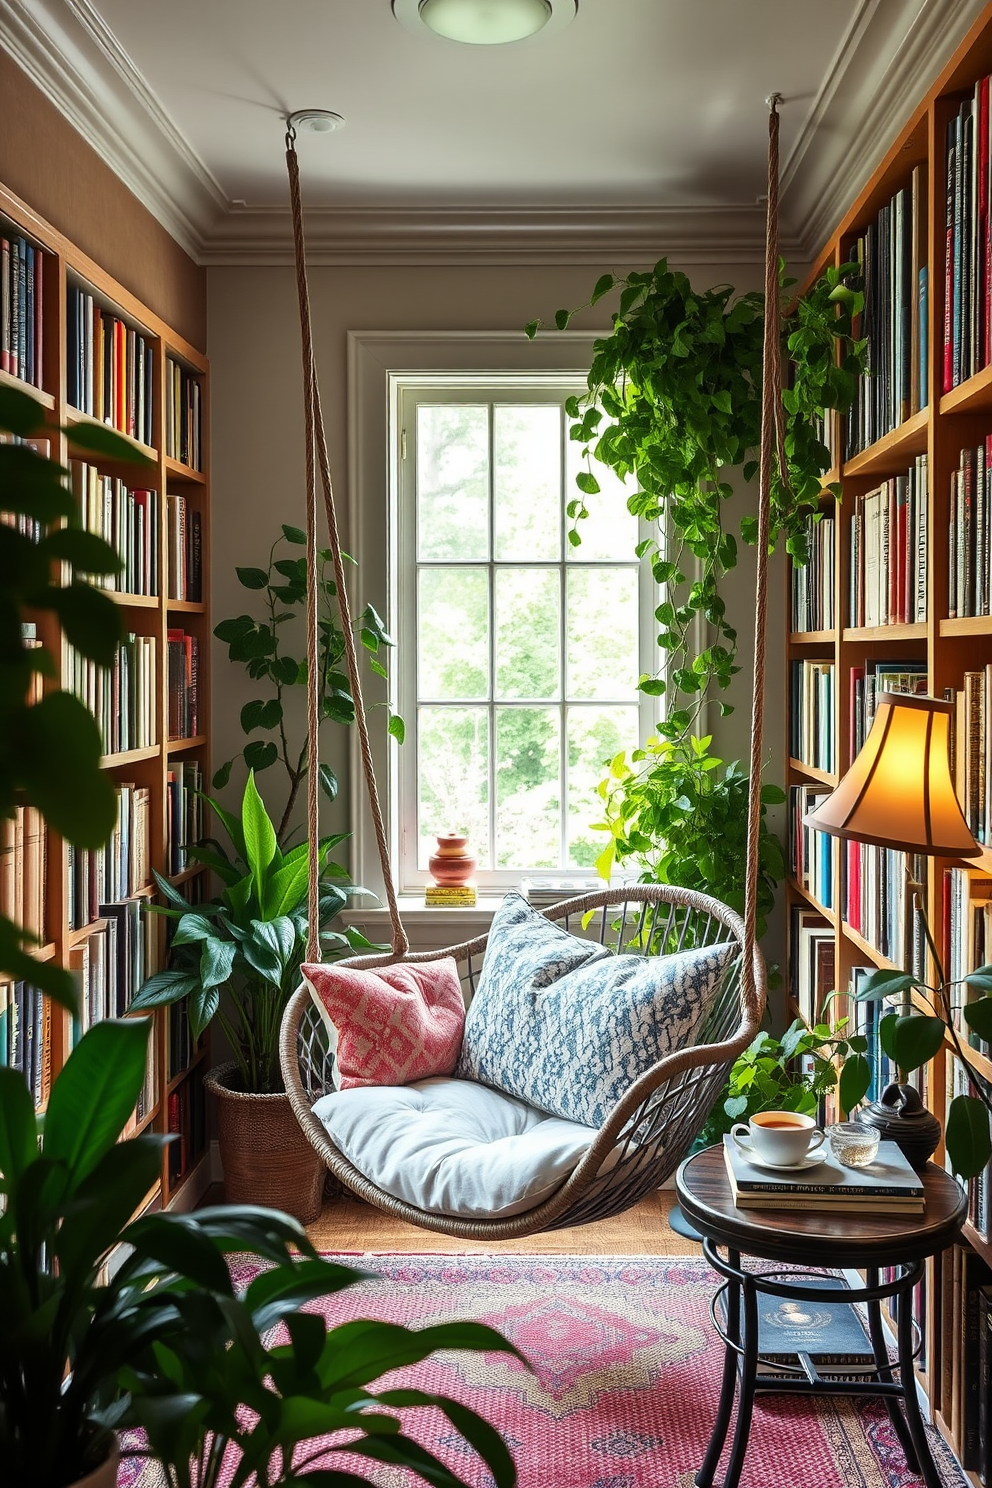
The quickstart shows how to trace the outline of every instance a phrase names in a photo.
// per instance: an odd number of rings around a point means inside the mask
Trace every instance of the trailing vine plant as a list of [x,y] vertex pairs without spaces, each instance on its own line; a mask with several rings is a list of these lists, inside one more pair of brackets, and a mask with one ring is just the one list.
[[[607,880],[615,862],[634,861],[644,880],[717,890],[728,903],[739,904],[743,893],[743,855],[713,852],[715,828],[725,841],[735,841],[746,811],[746,778],[735,763],[726,767],[708,751],[712,738],[700,725],[710,703],[726,716],[733,708],[719,697],[737,671],[737,631],[728,618],[720,580],[738,564],[738,536],[754,544],[758,520],[746,514],[731,531],[723,508],[734,493],[731,472],[752,483],[759,469],[754,454],[760,439],[764,295],[722,286],[699,292],[663,259],[650,271],[601,276],[587,306],[619,290],[611,334],[596,340],[585,392],[567,401],[571,440],[581,445],[586,467],[576,477],[578,493],[568,504],[571,544],[579,545],[588,501],[599,495],[594,460],[636,484],[628,509],[657,529],[636,547],[663,593],[655,613],[662,664],[640,677],[639,688],[648,697],[667,697],[667,710],[646,748],[616,757],[599,789],[606,815],[596,828],[611,834],[596,869]],[[784,356],[792,368],[792,385],[783,391],[777,424],[771,484],[771,545],[784,536],[787,551],[800,565],[808,559],[809,523],[819,519],[823,479],[832,460],[819,431],[824,409],[847,410],[865,366],[865,342],[855,338],[853,321],[863,306],[861,290],[851,287],[856,265],[831,266],[783,319]],[[785,866],[763,827],[761,900],[766,913]],[[553,319],[558,330],[567,328],[576,310],[559,310]],[[784,801],[781,789],[765,786],[763,804]],[[706,643],[697,651],[693,643],[700,619],[706,624]],[[533,339],[542,322],[533,320],[524,330]],[[792,286],[779,268],[783,294]]]

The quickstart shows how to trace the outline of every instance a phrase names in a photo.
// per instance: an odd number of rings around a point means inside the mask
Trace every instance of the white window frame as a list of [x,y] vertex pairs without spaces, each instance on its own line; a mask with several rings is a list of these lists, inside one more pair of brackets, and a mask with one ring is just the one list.
[[[405,691],[401,675],[415,670],[416,648],[402,652],[403,606],[409,608],[411,583],[392,582],[401,572],[401,537],[392,493],[400,491],[402,463],[400,397],[405,386],[478,390],[480,397],[502,385],[582,388],[592,353],[593,337],[580,332],[554,332],[530,343],[518,332],[351,332],[348,337],[349,423],[349,540],[359,568],[355,596],[373,602],[402,645],[389,655],[391,706],[398,710]],[[416,863],[416,789],[408,790],[416,719],[407,717],[408,741],[401,749],[381,728],[373,728],[373,751],[380,796],[386,810],[390,858],[400,894],[420,903],[429,874],[404,862],[400,849],[404,829],[414,845],[410,858]],[[356,739],[352,738],[350,779],[353,834],[352,871],[356,879],[382,900],[383,883]],[[527,876],[564,890],[589,884],[595,876],[589,868],[550,870],[492,870],[476,875],[481,894],[500,895]],[[655,671],[658,659],[651,649],[653,612],[659,595],[644,564],[640,589],[642,670]],[[641,740],[654,729],[660,701],[639,695]],[[405,784],[411,799],[399,804]],[[349,914],[349,918],[368,919],[368,914]]]

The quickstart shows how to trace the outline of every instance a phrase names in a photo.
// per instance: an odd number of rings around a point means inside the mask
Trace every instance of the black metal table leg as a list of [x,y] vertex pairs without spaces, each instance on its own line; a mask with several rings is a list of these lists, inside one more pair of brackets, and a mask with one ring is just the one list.
[[[695,1488],[712,1488],[716,1472],[726,1439],[732,1414],[737,1377],[737,1353],[728,1343],[726,1346],[719,1404],[704,1462],[694,1478]],[[727,1335],[735,1344],[740,1342],[740,1282],[732,1277],[727,1281]],[[730,1268],[740,1270],[740,1252],[729,1250],[727,1254]],[[713,1257],[708,1250],[711,1242],[705,1241],[704,1250],[712,1265]]]
[[927,1488],[942,1488],[941,1479],[933,1459],[919,1405],[914,1369],[913,1344],[912,1289],[908,1290],[901,1295],[897,1325],[898,1351],[901,1379],[904,1389],[903,1399],[907,1424],[914,1448],[919,1471]]
[[[869,1332],[879,1379],[886,1382],[893,1382],[893,1372],[889,1365],[889,1357],[881,1319],[880,1302],[876,1299],[867,1301]],[[904,1452],[909,1470],[918,1474],[919,1468],[915,1448],[906,1418],[901,1410],[897,1399],[888,1395],[884,1397],[890,1421]],[[868,1268],[866,1272],[866,1289],[876,1288],[879,1283],[879,1273],[877,1268]],[[902,1295],[900,1306],[911,1305],[912,1291],[912,1285]],[[905,1378],[901,1377],[901,1381],[905,1389]],[[913,1378],[911,1369],[909,1380]]]
[[751,1428],[757,1371],[759,1322],[758,1315],[757,1290],[751,1278],[745,1275],[743,1286],[743,1348],[740,1371],[740,1389],[735,1430],[723,1488],[738,1488]]

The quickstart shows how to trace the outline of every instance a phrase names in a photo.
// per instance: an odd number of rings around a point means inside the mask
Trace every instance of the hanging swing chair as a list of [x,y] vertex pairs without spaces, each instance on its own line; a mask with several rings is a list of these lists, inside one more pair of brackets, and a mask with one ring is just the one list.
[[[287,1093],[302,1130],[335,1179],[368,1203],[422,1228],[487,1243],[603,1220],[630,1208],[672,1176],[702,1128],[733,1063],[759,1033],[766,999],[765,966],[756,941],[770,477],[781,374],[778,304],[778,95],[769,99],[769,178],[765,289],[766,299],[757,557],[755,647],[744,918],[712,897],[674,886],[634,885],[574,897],[544,911],[543,919],[588,947],[592,958],[639,957],[640,974],[660,980],[685,952],[717,955],[720,970],[693,1038],[635,1072],[594,1126],[579,1126],[568,1172],[528,1207],[474,1207],[471,1212],[452,1212],[445,1204],[413,1202],[410,1195],[358,1166],[366,1150],[383,1146],[378,1099],[387,1111],[397,1092],[394,1086],[362,1091],[365,1126],[350,1144],[331,1137],[326,1112],[355,1091],[336,1091],[332,1036],[306,980],[294,994],[284,1013],[280,1041],[281,1067]],[[452,957],[469,1009],[482,976],[489,934],[444,950],[412,954],[402,927],[375,778],[347,594],[313,352],[298,164],[291,118],[286,139],[302,335],[306,430],[309,676],[316,682],[318,646],[316,589],[317,517],[316,470],[319,466],[361,754],[392,927],[392,951],[335,963],[335,968],[421,967]],[[433,1080],[424,1087],[462,1086],[462,1093],[510,1103],[516,1127],[498,1123],[498,1130],[479,1132],[480,1154],[491,1141],[511,1156],[548,1112],[469,1080]],[[310,855],[308,963],[321,962],[318,908],[318,772],[312,767],[307,775]],[[309,758],[316,760],[320,694],[313,684],[308,697]],[[557,1043],[542,1052],[547,1066],[561,1066],[567,1052]],[[415,1105],[420,1096],[415,1086],[400,1088]]]

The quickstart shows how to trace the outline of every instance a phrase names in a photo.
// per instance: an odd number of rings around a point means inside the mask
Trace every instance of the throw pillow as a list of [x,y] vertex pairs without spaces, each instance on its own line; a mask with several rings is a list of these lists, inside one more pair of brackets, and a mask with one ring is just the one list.
[[615,955],[601,946],[567,934],[533,910],[520,896],[508,896],[493,920],[477,992],[469,1009],[457,1075],[482,1081],[553,1114],[589,1126],[601,1126],[611,1108],[637,1078],[667,1054],[693,1043],[710,1010],[736,947],[723,943],[668,956]]
[[339,1087],[398,1085],[454,1071],[466,1016],[455,960],[449,957],[420,964],[398,963],[373,969],[308,963],[301,969],[312,996],[336,1035],[336,1065]]

